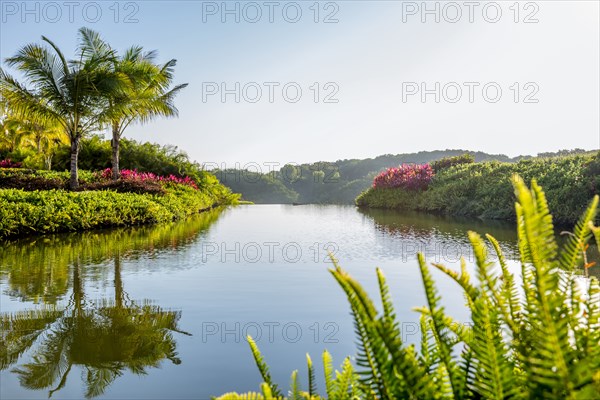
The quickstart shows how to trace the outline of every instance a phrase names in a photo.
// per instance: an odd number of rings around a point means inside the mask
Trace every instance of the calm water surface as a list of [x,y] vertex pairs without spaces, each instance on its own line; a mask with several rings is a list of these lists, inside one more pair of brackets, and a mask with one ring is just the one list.
[[[0,353],[0,398],[54,398],[77,399],[85,397],[116,399],[208,398],[229,391],[257,390],[260,379],[244,336],[255,336],[277,382],[287,388],[290,372],[299,368],[302,381],[306,383],[305,354],[309,352],[321,370],[320,355],[325,348],[332,353],[336,365],[355,352],[353,326],[345,296],[327,270],[332,266],[327,255],[331,251],[343,267],[362,282],[371,294],[377,295],[375,267],[382,267],[387,276],[407,342],[418,342],[418,315],[410,309],[425,302],[416,260],[417,251],[425,252],[429,260],[457,266],[460,254],[472,260],[465,233],[469,229],[494,235],[512,258],[517,246],[512,224],[486,223],[387,211],[360,211],[350,206],[312,206],[255,205],[210,212],[178,224],[32,238],[0,244],[0,302],[2,322]],[[434,272],[449,313],[462,321],[468,320],[463,298],[456,285]]]

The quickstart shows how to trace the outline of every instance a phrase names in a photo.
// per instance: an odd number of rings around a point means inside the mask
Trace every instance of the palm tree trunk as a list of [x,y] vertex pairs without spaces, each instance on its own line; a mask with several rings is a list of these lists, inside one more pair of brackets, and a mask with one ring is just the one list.
[[71,139],[71,148],[70,155],[71,159],[70,166],[70,187],[72,190],[77,189],[79,185],[78,178],[78,160],[79,146],[81,138],[79,135],[77,135]]
[[121,276],[121,267],[120,254],[117,252],[114,259],[114,275],[115,297],[115,305],[118,309],[122,309],[123,307],[124,294],[122,277]]
[[119,154],[120,138],[118,125],[113,124],[112,129],[112,138],[111,142],[112,146],[112,174],[113,180],[118,180],[120,176],[119,161]]

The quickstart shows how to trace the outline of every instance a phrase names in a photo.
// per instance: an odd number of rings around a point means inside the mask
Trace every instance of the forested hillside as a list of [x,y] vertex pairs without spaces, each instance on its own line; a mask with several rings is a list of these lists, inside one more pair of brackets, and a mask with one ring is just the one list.
[[[346,159],[333,162],[321,162],[297,165],[286,165],[278,171],[263,174],[251,171],[233,169],[213,171],[220,181],[234,192],[242,194],[243,199],[261,204],[296,203],[316,203],[353,204],[356,197],[372,185],[373,179],[382,170],[405,163],[426,163],[446,157],[456,156],[467,153],[473,155],[476,162],[489,161],[515,162],[533,156],[520,156],[512,158],[502,154],[491,154],[458,149],[447,149],[449,150],[423,151],[416,153],[388,154],[366,159]],[[577,149],[573,150],[564,150],[554,153],[544,153],[538,155],[545,157],[581,153],[585,150]]]

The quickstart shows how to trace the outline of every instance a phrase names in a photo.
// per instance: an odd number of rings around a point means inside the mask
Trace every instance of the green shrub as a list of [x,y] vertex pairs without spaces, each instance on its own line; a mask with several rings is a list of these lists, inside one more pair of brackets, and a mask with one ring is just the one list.
[[449,157],[445,157],[439,160],[434,161],[430,164],[434,172],[436,173],[442,170],[442,169],[446,169],[456,165],[475,163],[475,157],[471,154],[466,153],[458,156]]
[[[519,177],[513,181],[517,198],[516,210],[521,268],[520,276],[511,273],[498,243],[492,236],[486,236],[499,264],[491,261],[486,243],[478,234],[469,231],[468,235],[476,260],[476,280],[470,276],[463,258],[460,272],[435,264],[431,264],[457,283],[464,293],[472,324],[460,324],[446,313],[430,270],[422,254],[418,258],[427,304],[416,309],[421,315],[421,345],[419,350],[404,343],[384,275],[381,270],[377,271],[383,313],[378,310],[361,285],[336,264],[331,272],[347,296],[354,321],[358,348],[357,362],[358,372],[353,372],[350,365],[344,368],[334,381],[330,362],[324,361],[327,399],[367,398],[379,399],[600,399],[600,285],[597,279],[581,277],[575,271],[583,256],[588,241],[593,231],[600,248],[600,229],[592,225],[599,201],[598,195],[594,198],[565,245],[558,251],[551,217],[544,193],[534,180],[530,191]],[[283,394],[273,381],[256,345],[250,340],[251,349],[264,381],[261,394],[226,394],[221,399],[257,399],[282,398]],[[293,373],[289,399],[318,399],[314,385],[314,372],[309,358],[309,391],[300,391],[297,380],[297,371]]]
[[[379,192],[379,189],[370,189],[360,195],[356,202],[360,206],[382,208],[395,208],[426,211],[458,216],[467,216],[492,219],[514,219],[515,215],[510,179],[515,172],[527,180],[536,179],[544,187],[549,199],[549,206],[556,222],[560,224],[572,224],[585,209],[588,199],[599,191],[600,182],[597,175],[593,174],[597,157],[590,155],[575,155],[571,156],[522,160],[516,163],[488,162],[460,164],[440,171],[433,177],[428,189],[417,196],[413,194]],[[393,189],[399,192],[403,189]]]
[[151,194],[121,193],[111,190],[100,190],[73,192],[62,190],[28,191],[17,189],[0,189],[0,238],[9,236],[70,231],[76,231],[113,226],[124,226],[165,222],[181,219],[217,205],[231,204],[237,201],[237,197],[218,185],[197,190],[181,185],[174,185],[165,187],[163,194]]
[[[196,180],[201,180],[204,173],[199,165],[191,161],[186,153],[171,145],[162,146],[156,143],[140,142],[131,139],[123,138],[120,142],[120,168],[134,170],[141,172],[151,172],[158,175],[167,176],[172,174],[179,177],[188,176]],[[110,140],[104,139],[97,135],[82,139],[79,157],[79,165],[81,169],[94,171],[101,170],[111,167],[111,145]],[[70,146],[62,145],[53,157],[52,168],[58,171],[68,170],[70,163]]]

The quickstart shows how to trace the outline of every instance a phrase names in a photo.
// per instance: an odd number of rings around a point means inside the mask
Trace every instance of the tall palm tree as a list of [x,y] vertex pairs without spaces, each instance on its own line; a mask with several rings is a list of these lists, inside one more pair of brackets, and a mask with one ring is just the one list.
[[7,64],[23,73],[27,81],[33,88],[26,87],[0,68],[0,94],[7,100],[16,116],[33,122],[46,123],[53,123],[61,126],[69,139],[71,148],[70,185],[72,189],[78,188],[78,155],[82,136],[98,128],[110,111],[107,99],[111,96],[127,90],[129,80],[121,74],[115,72],[113,68],[116,53],[100,37],[98,33],[82,27],[79,31],[79,40],[76,59],[67,61],[61,50],[49,39],[43,36],[42,40],[51,47],[35,44],[29,44],[20,49],[15,56],[6,59]]
[[111,110],[108,121],[112,132],[112,159],[113,179],[117,180],[120,174],[119,169],[119,152],[120,140],[126,128],[131,124],[136,122],[145,123],[157,117],[176,117],[179,113],[174,104],[174,98],[187,84],[179,84],[171,88],[176,60],[172,59],[163,65],[155,65],[156,51],[144,52],[141,46],[132,46],[120,57],[116,59],[113,66],[115,73],[129,77],[131,84],[126,91],[112,96],[108,99]]

